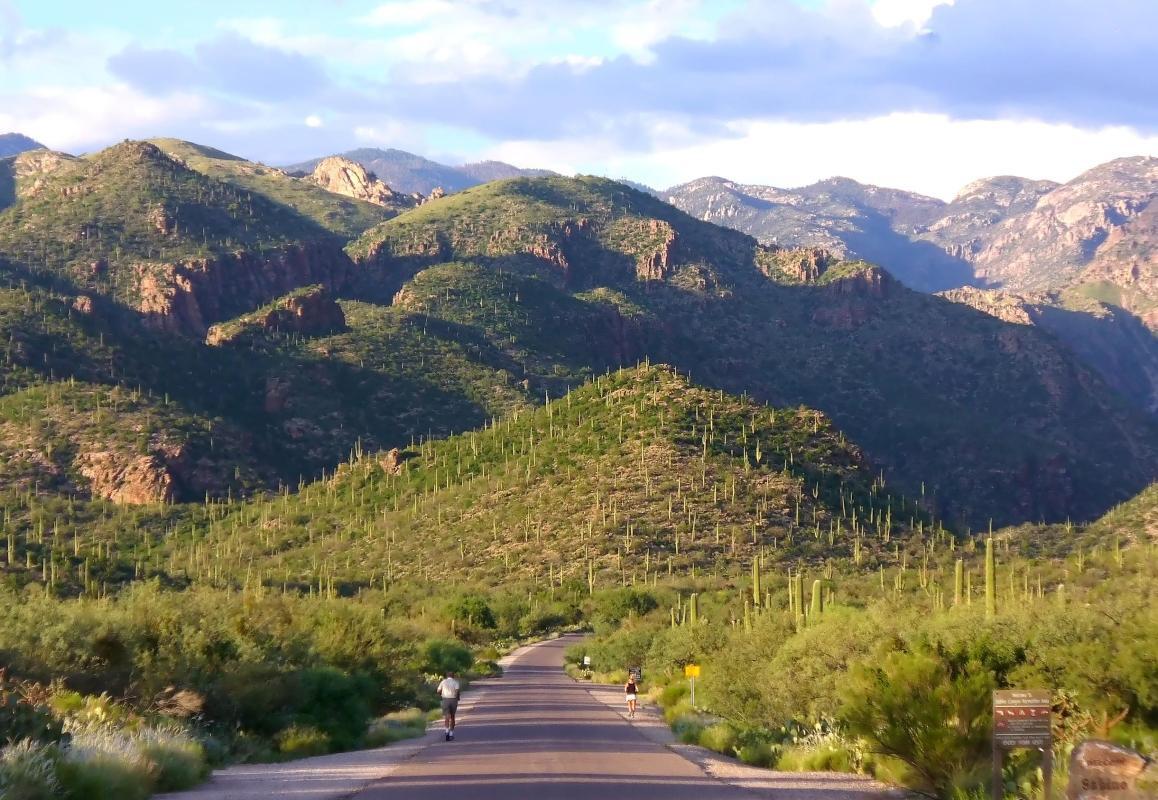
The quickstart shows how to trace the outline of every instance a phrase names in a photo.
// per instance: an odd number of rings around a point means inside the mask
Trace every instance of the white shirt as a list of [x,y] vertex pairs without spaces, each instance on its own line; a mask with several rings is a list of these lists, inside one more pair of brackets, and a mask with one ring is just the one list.
[[458,681],[452,677],[447,677],[442,680],[436,689],[443,699],[456,699],[459,695],[460,689],[460,685]]

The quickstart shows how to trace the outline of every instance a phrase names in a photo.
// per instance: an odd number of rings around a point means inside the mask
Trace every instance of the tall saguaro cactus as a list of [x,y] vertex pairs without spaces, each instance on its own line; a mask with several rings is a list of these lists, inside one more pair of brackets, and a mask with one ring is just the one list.
[[761,581],[761,573],[760,556],[756,555],[753,559],[752,568],[752,605],[758,610],[760,609],[763,595]]
[[996,572],[994,546],[993,538],[988,538],[986,542],[985,565],[985,609],[986,617],[991,618],[996,615]]
[[819,578],[813,581],[811,592],[810,619],[814,621],[823,613],[824,606],[823,589],[823,583]]
[[954,598],[953,602],[954,606],[959,606],[963,603],[964,581],[964,564],[962,559],[957,559],[955,563],[954,576]]
[[689,597],[688,606],[688,622],[692,627],[696,627],[699,621],[698,610],[698,593],[691,593]]

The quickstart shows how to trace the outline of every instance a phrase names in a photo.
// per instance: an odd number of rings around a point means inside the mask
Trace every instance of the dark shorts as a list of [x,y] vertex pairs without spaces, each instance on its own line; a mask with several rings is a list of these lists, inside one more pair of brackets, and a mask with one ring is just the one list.
[[444,715],[447,714],[456,714],[459,701],[458,699],[444,698],[441,702],[441,709]]

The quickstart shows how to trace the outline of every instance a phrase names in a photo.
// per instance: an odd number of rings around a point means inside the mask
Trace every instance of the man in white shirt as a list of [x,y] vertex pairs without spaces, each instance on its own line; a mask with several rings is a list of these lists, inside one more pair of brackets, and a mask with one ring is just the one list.
[[439,684],[436,690],[441,698],[441,707],[444,717],[445,741],[453,741],[457,709],[461,690],[459,682],[455,679],[453,671],[448,670],[444,678]]

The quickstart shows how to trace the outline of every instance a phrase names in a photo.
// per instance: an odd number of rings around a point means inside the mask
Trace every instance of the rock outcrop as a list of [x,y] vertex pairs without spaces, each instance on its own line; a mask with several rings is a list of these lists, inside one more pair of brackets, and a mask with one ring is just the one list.
[[277,300],[269,306],[228,323],[211,326],[206,336],[206,344],[216,346],[235,339],[244,332],[255,329],[308,336],[324,335],[345,330],[346,322],[343,310],[323,285],[314,285],[296,291]]
[[318,284],[331,291],[339,289],[349,281],[353,266],[343,251],[335,245],[326,243],[305,243],[285,247],[266,253],[237,253],[218,259],[203,259],[176,264],[140,264],[134,270],[138,311],[144,316],[146,324],[160,330],[200,338],[205,336],[210,325],[261,306],[300,287]]
[[80,458],[79,471],[88,481],[91,495],[118,504],[141,505],[172,502],[177,496],[175,478],[165,463],[156,455],[127,456],[113,451],[94,451],[86,454]]
[[307,180],[329,191],[345,196],[392,208],[408,205],[417,205],[418,201],[412,195],[405,195],[394,191],[359,163],[340,156],[333,156],[324,159],[317,165]]

